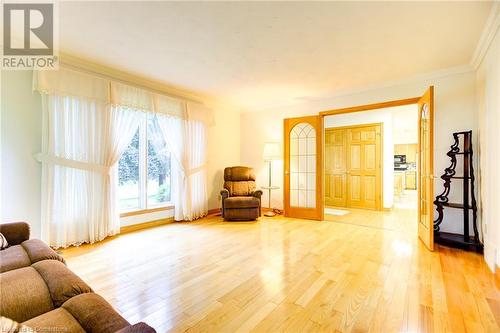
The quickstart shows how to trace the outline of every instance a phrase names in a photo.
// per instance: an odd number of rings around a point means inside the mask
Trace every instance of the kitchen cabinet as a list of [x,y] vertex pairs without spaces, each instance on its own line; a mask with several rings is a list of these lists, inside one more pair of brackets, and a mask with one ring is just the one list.
[[402,195],[405,188],[405,172],[400,172],[396,171],[395,173],[394,171],[394,189],[395,195]]
[[416,175],[416,171],[406,171],[405,174],[405,189],[414,190],[416,189],[416,180],[417,182]]
[[394,145],[394,155],[405,155],[406,157],[406,162],[409,163],[416,163],[417,161],[417,151],[418,145],[416,144],[398,144]]

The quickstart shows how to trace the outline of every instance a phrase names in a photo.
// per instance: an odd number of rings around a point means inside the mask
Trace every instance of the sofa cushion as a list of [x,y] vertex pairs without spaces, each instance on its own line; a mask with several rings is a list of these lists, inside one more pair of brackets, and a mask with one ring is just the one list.
[[21,245],[14,245],[0,251],[0,273],[20,268],[30,266],[31,261],[28,255],[24,249]]
[[0,251],[0,272],[4,272],[15,269],[29,266],[33,263],[47,259],[51,259],[66,263],[63,257],[59,255],[42,241],[37,239],[31,239],[23,242],[19,245],[10,246],[6,249]]
[[0,315],[0,332],[5,333],[20,333],[18,332],[27,333],[34,333],[36,332],[32,328],[14,321],[11,319]]
[[92,289],[80,278],[62,263],[56,260],[44,260],[33,264],[32,267],[36,269],[45,282],[50,293],[54,306],[59,307],[60,306],[69,299],[80,294],[92,292]]
[[62,308],[59,308],[40,315],[22,323],[22,324],[32,328],[37,332],[62,332],[81,333],[85,333],[85,331],[79,323],[69,312]]
[[253,168],[246,167],[242,166],[237,166],[233,167],[229,167],[224,169],[224,180],[227,181],[255,181],[256,177]]
[[65,302],[62,307],[70,313],[80,324],[86,332],[93,333],[112,333],[130,325],[127,321],[116,312],[109,303],[105,301],[102,297],[94,293],[86,293],[74,297]]
[[224,188],[229,191],[230,196],[243,196],[250,195],[256,189],[255,174],[252,168],[245,167],[241,166],[236,166],[234,167],[229,167],[224,169]]
[[26,267],[9,271],[0,274],[0,301],[0,314],[18,322],[22,322],[28,320],[46,312],[50,311],[54,308],[49,291],[43,279],[33,267]]
[[230,196],[248,196],[252,194],[256,189],[256,185],[255,181],[225,181],[224,184],[224,188],[228,190],[230,194]]
[[123,328],[116,332],[117,333],[156,333],[156,331],[151,327],[145,323],[143,322],[139,322],[139,323]]
[[63,257],[58,254],[44,242],[38,239],[32,239],[25,241],[21,244],[24,248],[29,257],[30,257],[31,263],[35,263],[39,261],[49,259],[61,261],[63,263],[65,263]]
[[235,197],[230,197],[225,199],[224,202],[224,208],[258,208],[261,201],[257,198],[252,196],[233,196]]

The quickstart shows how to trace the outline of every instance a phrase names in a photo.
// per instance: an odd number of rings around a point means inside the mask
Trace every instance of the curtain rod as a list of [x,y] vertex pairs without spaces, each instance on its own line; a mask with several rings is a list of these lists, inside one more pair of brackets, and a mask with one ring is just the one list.
[[159,89],[144,85],[139,84],[123,79],[118,78],[114,76],[108,74],[104,74],[94,70],[89,69],[83,66],[76,65],[64,62],[60,62],[60,66],[79,71],[87,74],[91,74],[106,79],[133,86],[137,88],[146,90],[161,94],[171,98],[198,103],[204,105],[206,104],[200,99],[193,98],[187,97],[164,91]]

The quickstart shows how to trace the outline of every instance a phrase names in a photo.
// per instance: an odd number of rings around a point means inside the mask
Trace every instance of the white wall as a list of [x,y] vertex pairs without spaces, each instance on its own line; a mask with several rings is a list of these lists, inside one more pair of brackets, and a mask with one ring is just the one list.
[[356,125],[376,123],[382,123],[383,125],[383,177],[383,208],[392,208],[394,200],[394,166],[393,157],[394,153],[393,132],[392,111],[390,107],[382,109],[346,114],[327,116],[324,120],[324,127],[327,128]]
[[[435,85],[435,127],[434,158],[435,164],[434,173],[437,177],[435,181],[435,191],[437,195],[443,187],[442,181],[439,177],[449,164],[449,158],[445,155],[452,143],[452,132],[472,129],[474,133],[474,148],[477,148],[477,112],[475,90],[475,74],[472,70],[462,73],[450,74],[446,76],[423,79],[408,83],[385,87],[323,100],[315,101],[258,112],[247,112],[241,114],[241,164],[252,166],[256,169],[259,185],[265,184],[267,180],[266,166],[262,158],[262,152],[264,141],[276,141],[283,142],[283,119],[285,118],[316,114],[320,111],[332,109],[419,96],[431,85]],[[451,232],[461,232],[463,228],[458,221],[461,221],[460,212],[449,211],[441,229]],[[276,184],[282,188],[283,182],[283,171],[282,162],[275,168],[275,175]],[[282,207],[282,189],[273,192],[273,206]],[[459,200],[459,191],[452,193],[451,200]]]
[[[4,222],[24,220],[31,224],[33,237],[40,237],[41,185],[41,166],[32,156],[41,150],[41,98],[39,94],[32,91],[32,71],[2,71],[1,84],[1,153],[2,164],[1,175],[1,212],[0,221]],[[240,118],[238,113],[220,108],[215,110],[215,125],[209,128],[208,149],[208,183],[209,209],[219,207],[218,194],[223,184],[222,172],[224,167],[239,164],[240,152],[239,130]],[[172,210],[162,212],[122,218],[122,225],[129,225],[151,221],[172,216]]]
[[477,72],[477,79],[479,118],[479,127],[480,147],[479,151],[480,159],[480,180],[481,188],[480,207],[483,222],[486,226],[484,235],[485,255],[485,260],[493,271],[495,264],[500,267],[500,194],[499,190],[500,186],[500,147],[499,140],[500,118],[500,32],[497,27],[496,34],[490,47]]
[[1,154],[2,164],[1,185],[2,211],[1,222],[26,221],[31,222],[31,232],[34,237],[40,237],[41,166],[33,159],[33,155],[41,150],[41,99],[39,94],[31,92],[32,80],[32,71],[2,71],[1,76]]
[[240,165],[240,113],[221,108],[215,109],[215,126],[209,128],[208,170],[208,180],[209,178],[208,189],[209,201],[208,203],[209,209],[215,209],[220,207],[220,191],[223,187],[223,171],[225,167]]
[[409,105],[397,107],[392,108],[393,130],[393,138],[394,144],[414,144],[418,143],[418,105]]

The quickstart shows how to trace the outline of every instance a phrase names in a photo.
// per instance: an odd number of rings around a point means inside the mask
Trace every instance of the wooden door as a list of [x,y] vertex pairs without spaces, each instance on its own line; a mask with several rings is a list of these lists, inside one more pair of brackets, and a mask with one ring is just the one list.
[[433,97],[434,93],[432,85],[418,101],[419,115],[419,144],[418,148],[419,156],[418,169],[419,173],[417,189],[418,189],[418,231],[419,237],[422,241],[430,250],[434,250],[433,209],[434,192],[433,185],[433,124],[434,102]]
[[347,202],[346,177],[347,170],[346,167],[346,137],[344,129],[325,129],[325,185],[324,189],[325,193],[325,205],[332,206],[345,207]]
[[347,206],[353,208],[376,209],[381,209],[381,130],[381,125],[374,125],[351,128],[347,130]]
[[284,198],[285,216],[290,217],[322,220],[324,215],[323,198],[322,144],[323,118],[319,116],[308,116],[310,117],[290,118],[284,120],[284,168],[285,172],[284,179]]

